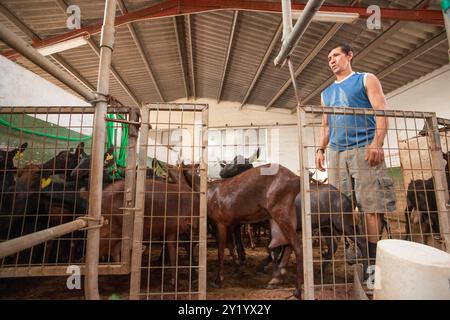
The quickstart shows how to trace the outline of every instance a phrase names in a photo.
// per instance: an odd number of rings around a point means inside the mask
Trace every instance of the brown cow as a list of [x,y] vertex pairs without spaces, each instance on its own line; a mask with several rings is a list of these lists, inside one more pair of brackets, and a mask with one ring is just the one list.
[[[199,198],[198,194],[192,193],[192,189],[188,186],[184,184],[169,184],[159,180],[147,179],[145,185],[145,205],[143,235],[143,241],[147,241],[164,237],[168,247],[170,263],[175,266],[176,256],[176,243],[179,235],[189,231],[191,227],[198,230]],[[102,216],[110,222],[101,228],[100,257],[110,255],[113,261],[120,261],[123,211],[119,208],[123,207],[125,185],[125,181],[117,181],[107,186],[103,191],[102,202]],[[172,268],[172,284],[175,284],[175,270]]]
[[237,224],[244,224],[260,222],[272,218],[272,240],[269,247],[273,248],[283,244],[292,244],[295,253],[297,265],[297,279],[295,296],[301,299],[301,285],[303,281],[303,263],[302,250],[299,238],[295,235],[297,222],[294,204],[294,200],[300,189],[300,178],[281,165],[277,165],[279,169],[273,174],[264,174],[264,170],[269,170],[273,163],[256,168],[250,169],[234,177],[223,180],[217,180],[209,183],[207,196],[208,200],[208,217],[216,223],[218,228],[218,247],[219,269],[216,284],[220,286],[224,278],[224,249],[226,244],[227,232],[228,227]]

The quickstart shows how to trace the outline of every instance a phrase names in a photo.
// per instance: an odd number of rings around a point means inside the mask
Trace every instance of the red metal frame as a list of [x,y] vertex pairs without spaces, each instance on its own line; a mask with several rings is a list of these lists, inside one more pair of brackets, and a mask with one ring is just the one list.
[[[223,10],[236,10],[262,12],[274,12],[281,13],[281,5],[280,1],[274,2],[239,0],[168,0],[165,2],[124,14],[115,18],[115,25],[118,26],[138,21],[154,19],[158,18]],[[411,21],[437,25],[444,25],[442,10],[407,9],[381,8],[381,18],[391,20]],[[102,24],[99,23],[94,25],[89,26],[60,35],[43,40],[33,39],[32,47],[40,48],[70,39],[82,35],[92,35],[100,32]],[[358,13],[361,18],[366,18],[371,15],[365,7],[343,6],[334,6],[324,5],[319,10],[323,12],[339,12]],[[13,49],[3,52],[4,56],[14,60],[19,56]],[[306,5],[293,3],[292,10],[303,10]]]

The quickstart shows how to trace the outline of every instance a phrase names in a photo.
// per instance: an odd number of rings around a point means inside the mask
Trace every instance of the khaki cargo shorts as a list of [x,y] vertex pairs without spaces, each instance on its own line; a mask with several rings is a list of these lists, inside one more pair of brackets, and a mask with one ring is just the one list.
[[386,168],[384,161],[376,167],[369,166],[368,162],[365,159],[365,147],[342,151],[337,151],[329,149],[327,153],[328,167],[328,175],[329,183],[333,185],[355,202],[355,200],[360,210],[369,213],[382,213],[395,211],[396,207],[396,200],[394,187],[392,179],[387,175]]

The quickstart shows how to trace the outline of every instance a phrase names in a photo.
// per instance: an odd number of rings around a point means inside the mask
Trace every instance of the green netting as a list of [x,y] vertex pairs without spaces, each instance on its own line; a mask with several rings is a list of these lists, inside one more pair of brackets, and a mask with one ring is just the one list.
[[[122,135],[121,136],[121,141],[119,151],[116,147],[118,144],[118,128],[114,127],[114,123],[108,121],[106,124],[107,133],[106,136],[106,149],[114,145],[114,156],[116,160],[116,164],[107,169],[111,178],[116,180],[124,178],[124,169],[126,166],[126,161],[128,141],[128,124],[121,124]],[[107,118],[124,120],[125,118],[122,114],[107,114]]]
[[91,136],[87,136],[77,132],[59,126],[28,115],[14,114],[7,115],[3,114],[4,115],[0,115],[0,124],[9,128],[29,134],[39,136],[60,140],[67,141],[87,141],[91,139]]
[[86,146],[85,151],[90,148],[90,144],[91,137],[72,130],[37,118],[26,114],[0,114],[0,145],[17,146],[28,141],[28,147],[23,157],[20,161],[19,166],[28,162],[39,163],[45,162],[53,157],[60,151],[75,147],[83,140]]
[[167,172],[167,164],[164,162],[151,157],[147,157],[147,167],[149,167],[153,169],[156,176],[162,177],[166,176]]

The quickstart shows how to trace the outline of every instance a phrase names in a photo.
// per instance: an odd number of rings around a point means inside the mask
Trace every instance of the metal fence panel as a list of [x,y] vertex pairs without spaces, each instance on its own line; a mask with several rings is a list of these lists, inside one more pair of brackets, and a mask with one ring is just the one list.
[[[436,118],[435,113],[342,108],[325,108],[317,106],[303,106],[298,108],[299,122],[300,167],[302,171],[303,182],[302,200],[303,230],[311,224],[311,229],[303,232],[305,267],[305,291],[307,298],[330,299],[356,299],[354,292],[354,273],[353,263],[362,264],[365,276],[367,267],[374,262],[368,258],[369,247],[368,238],[376,236],[366,224],[367,210],[380,211],[376,219],[379,238],[389,238],[409,240],[424,243],[448,252],[450,248],[450,231],[448,206],[449,196],[448,190],[449,180],[448,145],[448,120]],[[361,123],[354,119],[360,117],[367,124],[370,118],[387,119],[389,124],[383,148],[386,167],[383,177],[379,171],[376,175],[381,187],[368,190],[364,194],[355,192],[361,190],[355,177],[365,177],[370,170],[359,164],[353,165],[350,151],[339,151],[337,156],[345,159],[344,163],[330,161],[331,152],[329,147],[325,151],[326,173],[319,172],[315,160],[317,150],[322,147],[319,140],[322,117],[327,118],[331,127],[335,122],[330,120],[340,116],[344,126],[332,128],[344,135],[348,144],[350,135],[359,129],[354,124]],[[376,195],[380,195],[380,200],[385,207],[381,210],[367,205],[371,200],[378,201]],[[335,169],[339,178],[327,181],[327,175]],[[310,173],[319,181],[308,183],[304,182]],[[312,262],[307,258],[312,249]],[[366,128],[358,133],[363,135],[367,132]],[[346,175],[346,168],[350,170],[350,174]],[[357,146],[346,148],[356,150]],[[393,188],[388,185],[392,179]],[[395,207],[391,208],[394,197]],[[365,182],[372,181],[369,176]],[[314,281],[306,281],[313,277]],[[370,285],[366,291],[370,292]]]
[[207,133],[208,109],[207,105],[189,104],[151,104],[142,108],[142,123],[139,143],[138,172],[136,186],[136,207],[134,223],[131,274],[130,299],[204,299],[206,295],[206,202],[207,166]]

